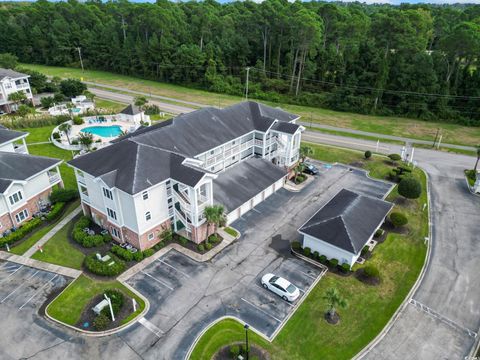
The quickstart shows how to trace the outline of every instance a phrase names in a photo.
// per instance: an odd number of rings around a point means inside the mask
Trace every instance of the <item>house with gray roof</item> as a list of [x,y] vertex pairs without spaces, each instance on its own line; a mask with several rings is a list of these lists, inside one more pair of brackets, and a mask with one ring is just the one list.
[[32,101],[33,98],[28,78],[31,76],[10,69],[6,69],[0,68],[0,112],[9,113],[16,110],[18,105],[13,102],[9,100],[9,96],[13,93],[18,92],[22,92],[26,95],[27,101]]
[[114,239],[120,242],[128,242],[142,250],[154,245],[160,240],[158,235],[170,226],[176,232],[196,243],[206,240],[208,230],[203,211],[208,205],[219,204],[224,206],[227,217],[227,223],[231,223],[265,199],[283,187],[286,178],[298,160],[302,127],[296,124],[299,116],[252,101],[239,103],[223,109],[207,107],[195,111],[149,127],[141,127],[136,131],[114,141],[112,145],[88,154],[77,157],[68,163],[75,169],[84,212],[98,224],[110,231]]
[[383,223],[394,204],[381,199],[359,194],[343,188],[327,203],[316,212],[298,231],[303,237],[303,248],[308,247],[312,252],[316,252],[330,259],[337,259],[340,265],[346,263],[352,266],[358,259],[364,246],[372,239],[375,233]]
[[0,237],[11,229],[19,227],[26,221],[30,219],[45,205],[49,202],[49,195],[54,187],[63,185],[59,169],[62,160],[39,156],[29,155],[25,140],[27,133],[10,130],[0,126]]
[[133,104],[130,104],[119,113],[117,117],[120,120],[127,122],[129,122],[135,125],[148,124],[150,124],[150,118],[147,114],[146,116],[144,110],[137,106]]

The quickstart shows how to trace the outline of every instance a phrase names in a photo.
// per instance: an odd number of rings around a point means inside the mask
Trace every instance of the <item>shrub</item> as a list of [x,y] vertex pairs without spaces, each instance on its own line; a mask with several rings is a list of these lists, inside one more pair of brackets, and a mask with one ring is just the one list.
[[79,143],[80,142],[76,139],[72,139],[74,140],[71,140],[71,145],[78,145]]
[[237,237],[238,235],[237,231],[234,229],[230,227],[226,227],[224,230],[225,232],[234,237]]
[[347,263],[343,263],[341,266],[341,268],[342,272],[346,273],[350,272],[350,268],[351,269],[349,264]]
[[369,251],[369,247],[368,246],[364,246],[361,251],[361,256],[365,256],[368,252]]
[[403,213],[397,212],[392,212],[389,217],[394,227],[400,227],[405,225],[408,223],[408,219]]
[[[125,265],[123,261],[122,261],[117,257],[111,253],[107,253],[110,255],[111,259],[105,262],[98,260],[95,252],[85,257],[84,264],[87,269],[91,272],[98,275],[103,276],[115,276],[121,273],[125,269]],[[112,266],[110,264],[113,262]]]
[[87,235],[84,239],[82,245],[83,246],[87,248],[95,247],[100,246],[104,244],[104,238],[102,235],[98,234],[94,235]]
[[320,257],[319,255],[319,261],[320,263],[325,264],[327,263],[327,257],[325,255],[321,255]]
[[[116,290],[106,290],[105,293],[110,299],[111,300],[112,308],[114,315],[117,315],[123,306],[124,302],[124,296],[120,291]],[[101,314],[102,314],[106,315],[111,321],[111,314],[109,306],[108,306],[103,309],[102,308]]]
[[476,181],[476,171],[472,169],[470,170],[465,170],[465,173],[467,177],[468,178],[474,181]]
[[367,159],[371,158],[372,154],[372,152],[368,150],[364,153],[365,160],[366,159]]
[[205,249],[208,251],[212,249],[212,244],[211,244],[207,242],[205,244]]
[[133,259],[138,262],[142,261],[144,257],[144,256],[143,252],[139,251],[135,252],[137,253],[133,253]]
[[422,187],[419,181],[413,177],[404,177],[400,182],[398,186],[398,193],[402,196],[408,199],[416,199],[420,197],[422,191]]
[[231,345],[229,349],[230,355],[234,358],[236,359],[240,353],[240,347],[237,345]]
[[391,154],[387,156],[393,161],[393,162],[401,160],[401,156],[398,154]]
[[371,278],[379,278],[380,274],[378,269],[373,265],[368,265],[363,268],[363,273],[366,277]]
[[291,248],[295,250],[297,250],[301,249],[301,243],[297,241],[293,241],[291,244]]
[[122,259],[126,261],[132,261],[134,257],[134,254],[128,250],[123,248],[118,245],[114,245],[113,247],[112,245],[111,251]]
[[47,221],[51,221],[58,217],[64,208],[65,207],[65,203],[63,202],[56,202],[52,207],[50,211],[46,216]]
[[313,257],[314,259],[318,259],[319,257],[319,252],[318,251],[314,251],[313,253]]
[[83,231],[83,229],[90,226],[91,221],[87,216],[82,216],[77,222],[74,226],[72,233],[72,236],[75,241],[80,244],[84,247],[89,248],[99,246],[112,240],[111,234],[99,235],[101,234],[93,235],[89,235]]
[[209,242],[213,244],[215,244],[219,242],[219,237],[217,235],[213,234],[214,235],[211,235],[208,239]]
[[157,251],[164,247],[165,246],[165,242],[163,240],[159,242],[155,245],[154,245],[153,249],[156,251]]
[[99,331],[103,331],[103,330],[107,329],[107,328],[111,321],[109,317],[108,317],[102,312],[94,319],[93,324],[94,328]]
[[337,267],[337,266],[339,262],[337,259],[333,258],[329,260],[329,265],[332,267]]
[[205,250],[205,248],[203,244],[199,244],[197,247],[197,250],[200,252],[204,252]]
[[68,202],[78,198],[79,195],[77,190],[71,189],[63,189],[59,188],[52,191],[50,195],[50,200],[52,203],[63,202]]
[[79,116],[75,116],[73,119],[73,124],[76,125],[80,125],[84,124],[84,120]]
[[152,256],[154,254],[154,250],[152,249],[147,249],[143,251],[143,257],[146,258]]
[[186,238],[182,236],[180,236],[179,239],[179,241],[182,246],[186,246],[187,245],[189,240]]
[[306,256],[310,256],[311,252],[311,249],[309,247],[305,247],[303,250],[303,254]]
[[56,132],[52,133],[52,135],[53,139],[58,140],[62,137],[61,136],[58,132]]
[[6,244],[10,244],[15,242],[21,239],[36,228],[42,224],[42,220],[39,218],[34,218],[25,223],[19,228],[15,231],[8,235],[2,238],[0,238],[0,246],[4,246]]
[[384,233],[384,230],[382,229],[377,229],[374,235],[375,238],[381,237]]

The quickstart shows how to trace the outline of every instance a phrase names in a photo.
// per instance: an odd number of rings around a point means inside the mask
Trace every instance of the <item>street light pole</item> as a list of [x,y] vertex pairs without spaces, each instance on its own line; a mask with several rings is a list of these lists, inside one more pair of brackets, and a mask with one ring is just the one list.
[[248,95],[249,79],[249,75],[250,67],[247,67],[246,70],[246,93],[245,97],[246,95],[246,99],[248,102]]
[[247,324],[244,325],[246,340],[246,360],[249,360],[249,350],[248,339],[248,335],[249,325]]
[[81,53],[81,49],[80,47],[76,47],[76,49],[78,52],[81,65],[82,71],[83,73],[84,71],[84,67]]

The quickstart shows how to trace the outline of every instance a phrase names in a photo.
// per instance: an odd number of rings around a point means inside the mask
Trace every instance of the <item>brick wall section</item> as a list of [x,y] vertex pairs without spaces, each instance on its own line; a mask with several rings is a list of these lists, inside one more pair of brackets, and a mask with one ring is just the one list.
[[[207,236],[207,223],[205,223],[198,227],[193,227],[192,225],[192,237],[191,239],[194,243],[198,244],[206,240]],[[214,225],[209,225],[208,234],[212,234],[214,229]]]
[[[158,236],[166,229],[170,228],[172,224],[171,223],[170,218],[163,223],[140,235],[139,240],[140,250],[144,250],[150,248],[162,240]],[[154,236],[152,240],[148,240],[148,235],[151,234],[153,232]]]
[[4,215],[0,216],[0,222],[1,226],[0,229],[0,233],[2,233],[7,230],[8,230],[13,227],[13,224],[10,217],[9,213],[5,213]]

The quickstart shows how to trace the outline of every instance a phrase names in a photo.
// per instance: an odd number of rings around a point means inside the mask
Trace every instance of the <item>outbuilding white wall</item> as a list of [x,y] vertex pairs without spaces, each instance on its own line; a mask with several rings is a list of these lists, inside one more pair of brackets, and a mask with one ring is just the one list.
[[306,234],[303,234],[303,248],[308,247],[311,249],[312,253],[316,251],[321,255],[325,255],[329,259],[335,258],[340,262],[338,264],[347,263],[352,267],[360,255],[360,253],[356,254],[353,254],[316,238]]

